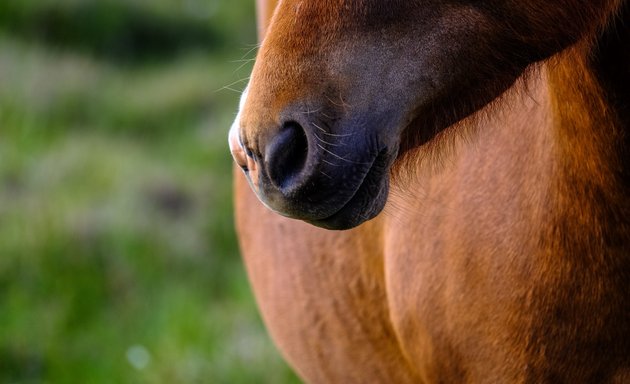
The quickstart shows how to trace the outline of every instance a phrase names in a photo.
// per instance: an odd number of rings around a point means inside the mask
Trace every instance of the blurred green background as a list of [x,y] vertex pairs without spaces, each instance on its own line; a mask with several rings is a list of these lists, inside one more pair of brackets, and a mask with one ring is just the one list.
[[261,325],[238,252],[233,226],[231,194],[231,162],[225,138],[255,53],[254,0],[0,0],[0,383],[294,383],[299,382],[280,358]]

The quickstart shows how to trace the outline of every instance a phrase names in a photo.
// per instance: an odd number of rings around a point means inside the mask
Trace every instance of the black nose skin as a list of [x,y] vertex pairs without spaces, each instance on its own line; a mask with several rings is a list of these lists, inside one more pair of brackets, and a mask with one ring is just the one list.
[[307,137],[301,125],[295,122],[289,122],[284,124],[279,133],[270,139],[265,148],[264,161],[267,174],[272,184],[279,190],[287,193],[299,187],[308,156],[308,144]]

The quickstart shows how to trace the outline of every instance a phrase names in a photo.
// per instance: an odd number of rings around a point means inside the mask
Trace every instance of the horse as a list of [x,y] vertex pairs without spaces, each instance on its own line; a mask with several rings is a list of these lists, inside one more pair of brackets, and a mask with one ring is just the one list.
[[630,383],[630,0],[481,0],[477,1],[441,0],[258,0],[258,11],[262,43],[228,140],[235,163],[235,218],[243,259],[264,322],[280,352],[303,380],[314,383]]

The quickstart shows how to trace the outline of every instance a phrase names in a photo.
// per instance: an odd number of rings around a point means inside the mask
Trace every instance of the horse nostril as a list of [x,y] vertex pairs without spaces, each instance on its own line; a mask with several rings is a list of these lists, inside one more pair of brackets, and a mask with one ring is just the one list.
[[295,122],[289,122],[284,124],[282,128],[278,134],[270,140],[266,147],[265,154],[265,162],[268,174],[271,181],[275,186],[281,189],[285,189],[290,188],[296,176],[300,174],[305,165],[308,152],[308,144],[306,135],[301,125]]

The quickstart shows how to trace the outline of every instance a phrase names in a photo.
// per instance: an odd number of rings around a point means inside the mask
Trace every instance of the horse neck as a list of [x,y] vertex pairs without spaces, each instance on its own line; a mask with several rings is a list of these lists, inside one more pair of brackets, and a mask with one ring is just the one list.
[[589,255],[593,257],[614,257],[619,262],[626,257],[619,257],[627,250],[630,233],[630,205],[628,201],[629,183],[629,153],[630,92],[627,87],[630,79],[630,42],[628,28],[618,28],[612,25],[597,40],[584,40],[546,63],[552,118],[555,158],[554,181],[551,187],[554,198],[555,215],[552,228],[557,234],[548,238],[553,239],[552,249],[561,249],[568,255]]
[[[509,234],[516,247],[532,241],[528,249],[547,249],[547,254],[560,256],[570,264],[574,255],[589,255],[600,260],[624,253],[630,245],[629,158],[630,92],[625,85],[630,83],[630,55],[628,30],[607,31],[597,39],[585,40],[560,53],[528,72],[504,95],[480,112],[448,129],[434,140],[405,154],[395,165],[392,175],[392,195],[387,213],[389,217],[407,216],[407,212],[427,212],[427,201],[439,200],[439,205],[451,206],[463,198],[461,190],[469,196],[483,196],[490,204],[514,210],[510,224],[514,229]],[[455,210],[475,211],[472,218],[482,214],[489,208],[466,204]],[[426,197],[413,191],[442,191]],[[496,180],[491,190],[483,180]],[[619,256],[617,262],[628,263],[627,256]],[[509,198],[500,194],[509,189]]]

